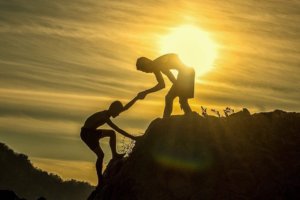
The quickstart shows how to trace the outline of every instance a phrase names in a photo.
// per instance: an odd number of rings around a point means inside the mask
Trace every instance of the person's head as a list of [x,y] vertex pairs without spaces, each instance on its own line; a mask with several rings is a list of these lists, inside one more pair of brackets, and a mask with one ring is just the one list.
[[110,106],[108,112],[109,110],[109,114],[114,118],[118,116],[123,110],[124,108],[121,102],[119,101],[114,101]]
[[142,71],[148,73],[152,72],[152,68],[151,66],[152,60],[149,59],[145,57],[141,57],[137,59],[136,66],[137,70]]

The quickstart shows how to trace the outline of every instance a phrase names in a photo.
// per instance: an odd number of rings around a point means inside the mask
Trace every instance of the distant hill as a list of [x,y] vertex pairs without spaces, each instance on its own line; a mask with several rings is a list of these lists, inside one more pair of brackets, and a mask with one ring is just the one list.
[[17,154],[12,151],[9,147],[2,143],[0,143],[0,191],[0,199],[6,199],[1,195],[9,194],[3,190],[10,190],[15,192],[18,197],[25,198],[29,200],[35,200],[40,197],[44,197],[48,200],[81,200],[86,199],[93,188],[88,183],[80,182],[74,180],[68,181],[63,181],[59,176],[52,174],[46,172],[35,168],[29,161],[27,156],[23,154]]
[[245,108],[242,112],[236,113],[225,118],[220,118],[209,116],[204,118],[196,114],[185,116],[174,116],[164,119],[156,119],[149,126],[144,136],[139,140],[128,158],[110,163],[105,172],[105,184],[103,188],[91,194],[89,199],[94,200],[206,200],[245,199],[265,200],[269,199],[294,200],[300,200],[300,113],[289,113],[277,110],[269,113],[260,113],[251,115]]

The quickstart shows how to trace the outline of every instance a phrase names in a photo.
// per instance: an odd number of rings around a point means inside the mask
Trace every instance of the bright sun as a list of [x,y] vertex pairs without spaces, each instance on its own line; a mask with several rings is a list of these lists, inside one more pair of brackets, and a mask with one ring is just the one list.
[[171,53],[176,53],[187,66],[194,67],[195,71],[196,71],[197,75],[202,75],[212,69],[213,63],[217,56],[217,47],[214,41],[210,37],[207,33],[196,27],[191,25],[185,25],[173,29],[169,34],[162,37],[160,45],[162,54]]

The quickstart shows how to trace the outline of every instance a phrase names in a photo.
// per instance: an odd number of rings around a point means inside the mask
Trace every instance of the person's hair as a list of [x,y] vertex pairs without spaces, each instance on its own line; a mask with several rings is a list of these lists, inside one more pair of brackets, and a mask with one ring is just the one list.
[[151,60],[145,57],[141,57],[137,59],[136,66],[137,70],[141,70],[141,68],[142,68],[146,65],[152,62]]
[[123,109],[124,108],[121,102],[119,101],[116,101],[112,102],[109,108],[110,111],[114,111],[121,112]]

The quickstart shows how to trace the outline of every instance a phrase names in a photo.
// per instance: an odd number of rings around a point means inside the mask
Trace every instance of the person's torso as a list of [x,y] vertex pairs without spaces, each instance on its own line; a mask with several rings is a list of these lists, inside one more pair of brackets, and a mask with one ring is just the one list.
[[176,54],[172,54],[166,54],[155,59],[153,62],[154,71],[159,71],[170,70],[174,69],[173,70],[181,71],[184,67],[183,65]]
[[92,129],[96,129],[100,126],[104,125],[109,119],[108,114],[107,116],[107,111],[105,111],[107,110],[95,113],[86,119],[85,124],[84,122],[84,127],[87,128]]

